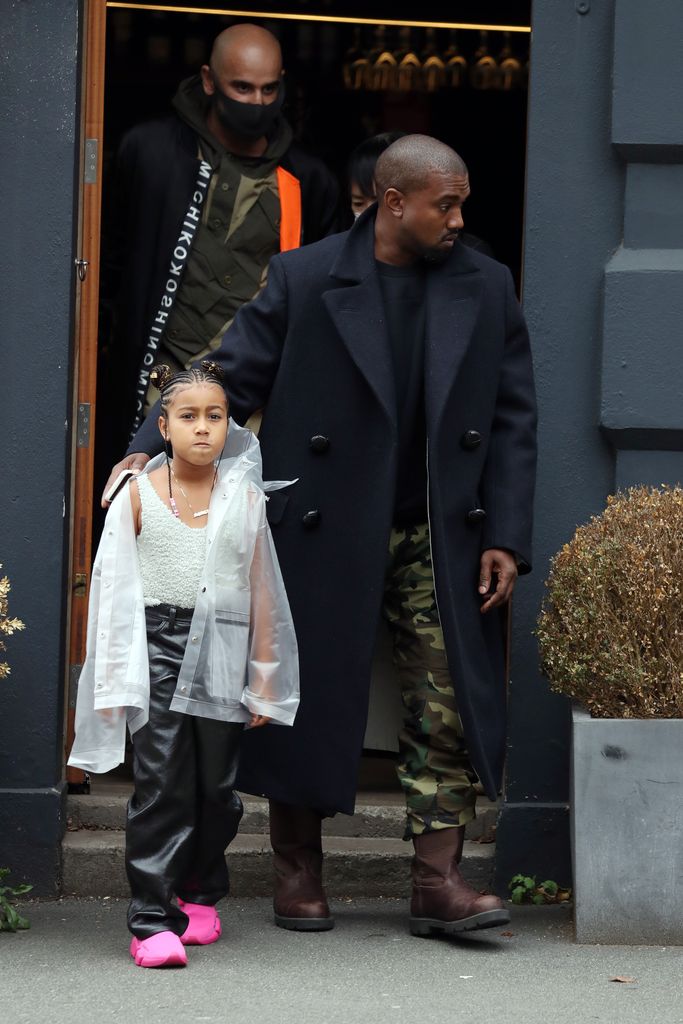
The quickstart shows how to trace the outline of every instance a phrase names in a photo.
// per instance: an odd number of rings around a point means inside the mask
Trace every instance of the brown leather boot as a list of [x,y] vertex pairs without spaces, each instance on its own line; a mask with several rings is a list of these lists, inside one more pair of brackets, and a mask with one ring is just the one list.
[[275,924],[280,927],[293,930],[312,931],[328,930],[334,928],[334,920],[331,916],[322,883],[322,871],[321,816],[313,810],[270,801],[270,834],[274,857],[275,880],[274,909]]
[[509,922],[510,916],[502,901],[495,896],[478,894],[463,878],[458,867],[464,840],[464,826],[432,831],[413,837],[415,855],[412,864],[412,896],[410,908],[410,930],[412,935],[425,936],[435,933],[453,934],[465,931],[499,926]]

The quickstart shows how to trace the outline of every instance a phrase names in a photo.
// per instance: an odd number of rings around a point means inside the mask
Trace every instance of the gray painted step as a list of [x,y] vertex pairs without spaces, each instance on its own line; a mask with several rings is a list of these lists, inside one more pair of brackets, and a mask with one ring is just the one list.
[[[412,853],[412,844],[396,839],[344,837],[324,838],[326,887],[330,897],[406,897],[409,892],[409,866]],[[124,835],[122,831],[82,830],[67,833],[63,845],[63,895],[128,897],[129,892],[124,865]],[[238,897],[267,896],[272,893],[272,862],[267,836],[240,833],[231,846],[228,857],[231,873],[233,895]],[[478,889],[489,889],[492,883],[495,848],[494,844],[480,844],[467,841],[465,845],[462,868],[464,876]]]
[[[323,833],[328,836],[368,838],[401,838],[405,824],[405,811],[401,793],[364,794],[357,802],[356,813],[352,816],[340,814],[323,822]],[[68,828],[72,831],[83,829],[94,830],[119,830],[125,828],[125,810],[130,787],[118,786],[103,792],[70,796],[67,803]],[[468,840],[493,839],[498,806],[480,796],[477,801],[477,818],[467,826],[466,835]],[[250,796],[243,798],[245,812],[240,827],[240,832],[250,834],[268,834],[268,805],[266,800]]]

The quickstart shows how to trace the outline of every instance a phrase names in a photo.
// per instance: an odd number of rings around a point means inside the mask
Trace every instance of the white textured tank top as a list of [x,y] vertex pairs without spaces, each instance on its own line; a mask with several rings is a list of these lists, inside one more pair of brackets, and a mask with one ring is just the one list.
[[194,608],[198,589],[206,558],[206,527],[192,528],[175,517],[156,492],[147,475],[143,474],[137,477],[137,482],[141,505],[141,531],[137,538],[137,545],[145,606],[153,606],[161,603],[175,605],[182,608]]

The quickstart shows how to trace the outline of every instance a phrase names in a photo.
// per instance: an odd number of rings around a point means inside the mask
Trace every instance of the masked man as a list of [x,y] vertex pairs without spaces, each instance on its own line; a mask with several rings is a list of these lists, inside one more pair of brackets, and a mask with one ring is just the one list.
[[136,126],[124,136],[118,155],[115,201],[103,251],[102,304],[114,319],[110,345],[105,347],[106,389],[130,396],[125,425],[128,433],[138,425],[154,395],[148,395],[148,373],[161,360],[177,370],[214,349],[239,308],[262,289],[272,255],[322,238],[336,228],[337,184],[323,163],[292,144],[292,129],[282,115],[284,84],[280,45],[271,33],[255,25],[240,24],[224,30],[214,41],[210,59],[198,74],[182,82],[173,101],[174,113],[166,118]]

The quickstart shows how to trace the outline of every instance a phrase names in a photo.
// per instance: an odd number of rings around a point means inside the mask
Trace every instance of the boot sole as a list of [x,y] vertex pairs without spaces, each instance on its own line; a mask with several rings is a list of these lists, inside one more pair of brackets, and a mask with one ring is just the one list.
[[510,923],[510,916],[507,910],[500,909],[479,913],[472,916],[454,921],[442,921],[437,919],[417,918],[409,918],[410,933],[415,936],[422,937],[427,937],[434,934],[452,934],[495,927]]
[[326,931],[334,928],[335,923],[333,918],[315,918],[293,917],[285,917],[281,915],[275,914],[274,919],[276,926],[287,930],[304,931]]

